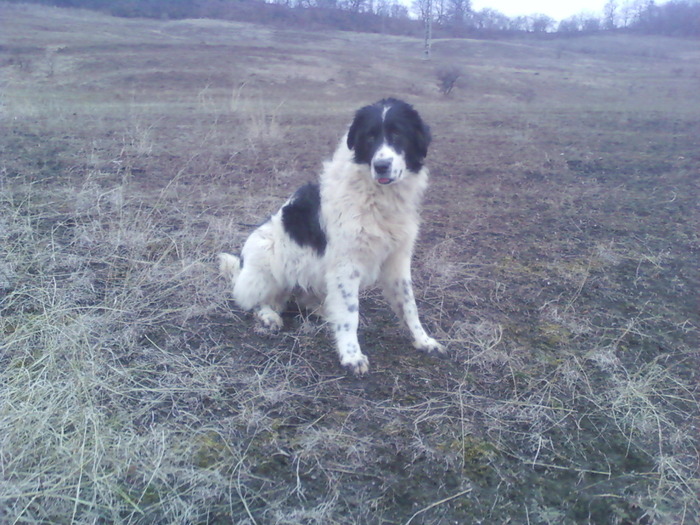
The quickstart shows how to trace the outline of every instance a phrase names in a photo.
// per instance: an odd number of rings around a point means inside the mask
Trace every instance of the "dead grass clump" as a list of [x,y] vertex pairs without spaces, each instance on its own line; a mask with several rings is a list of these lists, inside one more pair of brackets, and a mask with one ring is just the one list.
[[257,144],[264,143],[276,142],[284,138],[284,131],[279,122],[279,113],[282,107],[283,103],[278,104],[275,108],[270,109],[261,101],[255,101],[250,104],[250,110],[247,116],[247,137],[251,147],[255,148]]
[[459,244],[456,240],[450,238],[436,244],[425,254],[421,258],[419,272],[426,275],[427,279],[426,287],[443,291],[447,288],[461,283],[464,276],[465,265],[456,257],[463,248]]
[[451,347],[460,348],[459,353],[466,353],[463,362],[484,369],[500,366],[510,362],[511,358],[501,344],[503,340],[503,326],[488,320],[480,320],[475,322],[462,321],[455,324],[450,334],[449,341]]
[[[191,242],[192,234],[173,233],[164,244],[156,213],[134,206],[129,197],[114,199],[106,206],[104,196],[130,192],[126,187],[103,191],[89,182],[82,185],[72,210],[58,211],[30,186],[12,188],[25,198],[17,200],[4,189],[2,203],[4,253],[8,276],[1,304],[0,329],[4,335],[2,345],[4,410],[2,416],[3,467],[12,472],[36,472],[34,476],[9,477],[1,492],[9,513],[18,519],[81,520],[101,516],[116,520],[158,515],[175,519],[199,519],[207,488],[228,480],[201,477],[182,461],[174,445],[190,433],[188,417],[162,426],[156,420],[166,406],[193,407],[220,394],[216,378],[223,376],[220,367],[194,363],[182,353],[186,338],[164,335],[170,329],[209,312],[221,298],[207,270],[209,254]],[[172,479],[188,480],[181,486],[175,499]]]

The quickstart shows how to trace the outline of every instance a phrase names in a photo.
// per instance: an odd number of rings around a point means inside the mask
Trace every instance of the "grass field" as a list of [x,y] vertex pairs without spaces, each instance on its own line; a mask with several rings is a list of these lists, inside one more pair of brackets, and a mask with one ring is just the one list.
[[[619,35],[551,40],[437,40],[432,61],[421,60],[421,41],[388,36],[296,31],[226,22],[127,20],[79,11],[0,4],[0,503],[1,523],[276,524],[698,524],[698,350],[700,114],[700,43],[696,41]],[[361,342],[373,366],[367,377],[350,377],[339,367],[330,336],[319,321],[294,311],[285,315],[286,330],[276,338],[255,334],[252,317],[236,308],[216,267],[216,252],[236,251],[249,232],[303,182],[315,179],[357,107],[389,95],[410,101],[432,126],[431,179],[414,267],[415,289],[426,328],[449,348],[444,360],[416,353],[376,291],[361,300]],[[436,70],[455,65],[463,74],[449,98],[438,93]]]

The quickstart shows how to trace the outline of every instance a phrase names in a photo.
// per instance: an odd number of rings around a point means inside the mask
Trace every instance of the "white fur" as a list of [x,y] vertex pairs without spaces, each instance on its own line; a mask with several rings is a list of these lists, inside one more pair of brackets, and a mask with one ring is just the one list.
[[320,256],[308,246],[300,246],[288,236],[283,227],[281,209],[247,238],[242,250],[243,267],[237,257],[227,254],[220,254],[221,271],[232,281],[234,300],[244,309],[253,310],[263,326],[271,331],[282,328],[281,312],[292,293],[308,307],[314,308],[325,317],[333,331],[341,364],[360,374],[367,372],[369,363],[358,342],[359,296],[360,289],[379,284],[392,308],[412,334],[414,347],[428,351],[442,351],[442,345],[427,335],[420,322],[412,289],[410,263],[419,227],[419,205],[428,181],[428,171],[423,167],[419,173],[407,173],[404,159],[388,146],[381,147],[376,153],[392,157],[392,166],[400,167],[400,173],[390,185],[379,184],[371,166],[355,163],[344,136],[331,160],[325,164],[320,180],[321,208],[321,224],[326,234],[327,244],[324,254]]

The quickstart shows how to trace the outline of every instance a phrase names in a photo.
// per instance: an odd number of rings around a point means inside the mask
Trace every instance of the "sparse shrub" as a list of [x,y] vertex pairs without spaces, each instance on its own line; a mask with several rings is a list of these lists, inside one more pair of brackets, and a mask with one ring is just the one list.
[[31,58],[19,52],[14,52],[5,62],[5,64],[16,67],[20,71],[26,73],[32,71],[32,63]]
[[518,93],[516,97],[520,101],[527,103],[532,103],[536,99],[537,95],[534,89],[530,88],[526,88]]
[[443,96],[448,96],[456,86],[457,80],[464,75],[463,74],[462,70],[456,66],[446,66],[438,69],[436,73],[438,80],[438,85],[440,92]]

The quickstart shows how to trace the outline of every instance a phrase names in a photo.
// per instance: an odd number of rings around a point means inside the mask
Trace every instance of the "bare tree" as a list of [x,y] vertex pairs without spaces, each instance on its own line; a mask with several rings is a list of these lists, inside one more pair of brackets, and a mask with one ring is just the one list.
[[504,14],[496,10],[490,8],[486,8],[472,14],[472,18],[476,27],[479,29],[490,30],[509,30],[512,21]]
[[408,8],[404,5],[397,2],[393,2],[390,6],[389,15],[391,18],[402,19],[410,19]]
[[591,17],[583,19],[582,31],[586,32],[591,33],[597,32],[601,30],[601,20],[595,17]]
[[447,19],[455,26],[464,26],[467,16],[471,11],[471,0],[447,0]]
[[557,28],[557,32],[562,33],[574,33],[581,30],[580,16],[571,16],[571,17],[561,20]]
[[438,24],[445,24],[447,21],[447,0],[433,0],[432,3],[433,20]]
[[428,60],[431,56],[432,33],[433,11],[433,0],[414,0],[413,5],[414,9],[420,17],[424,27],[424,58]]
[[617,27],[616,24],[618,5],[616,0],[608,0],[604,7],[604,21],[603,25],[604,29],[609,30],[615,29]]
[[345,1],[339,2],[339,6],[343,9],[353,12],[357,13],[366,11],[368,3],[370,3],[365,0],[343,0]]
[[620,19],[621,27],[625,28],[628,27],[632,19],[633,13],[633,5],[629,2],[625,2],[620,9]]
[[538,33],[546,32],[551,29],[554,25],[555,21],[550,17],[546,15],[542,14],[536,14],[531,16],[531,31]]
[[509,29],[515,31],[529,31],[529,22],[528,17],[524,16],[520,16],[510,19]]

